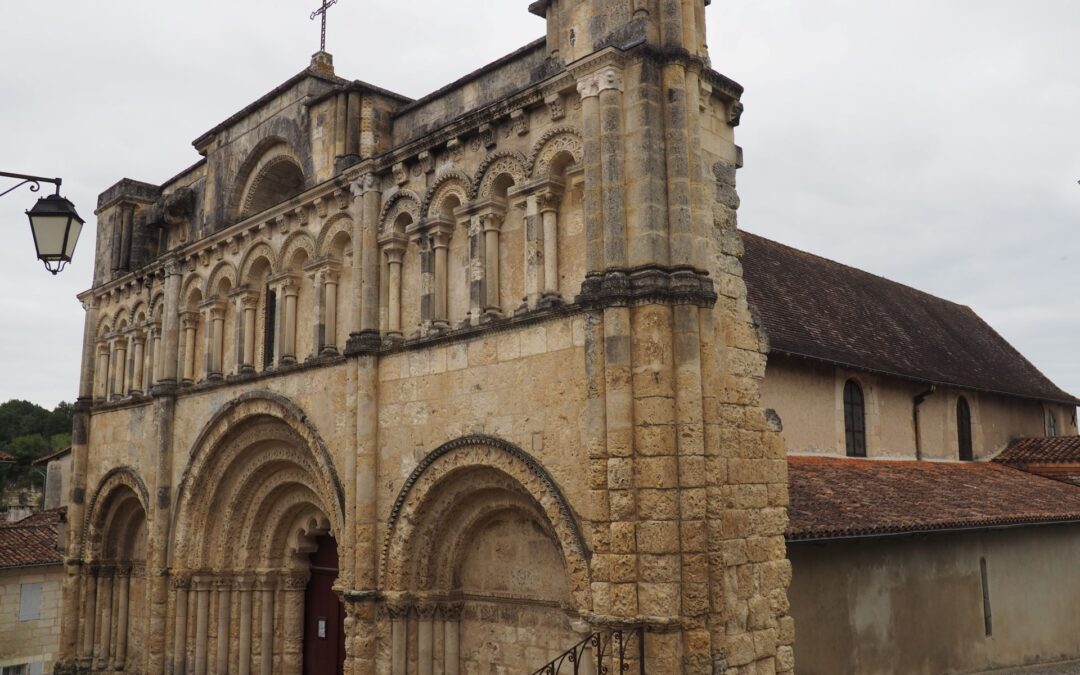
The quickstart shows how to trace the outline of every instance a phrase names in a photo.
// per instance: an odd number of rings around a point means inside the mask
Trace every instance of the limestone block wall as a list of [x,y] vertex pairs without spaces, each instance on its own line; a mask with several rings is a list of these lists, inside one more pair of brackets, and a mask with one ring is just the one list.
[[[41,568],[0,570],[0,668],[25,664],[39,664],[39,673],[50,673],[59,652],[59,634],[62,603],[61,592],[64,570],[59,566]],[[22,584],[42,584],[39,619],[19,621]]]

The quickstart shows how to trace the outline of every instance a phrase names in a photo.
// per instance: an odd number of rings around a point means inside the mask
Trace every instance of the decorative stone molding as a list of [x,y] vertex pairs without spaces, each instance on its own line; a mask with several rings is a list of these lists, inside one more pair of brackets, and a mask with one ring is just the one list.
[[511,123],[517,135],[522,136],[528,135],[530,128],[530,123],[529,116],[526,110],[522,109],[514,110],[510,115]]
[[563,97],[560,93],[553,93],[545,96],[544,101],[549,109],[551,120],[556,121],[562,120],[565,116],[566,112]]
[[733,127],[738,127],[741,123],[741,118],[745,109],[744,104],[740,101],[737,100],[730,103],[728,109],[728,124]]
[[495,147],[497,142],[494,129],[491,124],[485,123],[479,127],[478,136],[483,147],[489,150]]
[[433,172],[435,167],[435,156],[429,151],[426,150],[419,153],[418,160],[419,168],[423,174],[429,174]]
[[663,268],[656,265],[628,270],[609,270],[603,273],[588,276],[582,286],[582,290],[576,301],[581,305],[593,309],[616,306],[628,306],[646,304],[691,305],[702,307],[711,307],[717,302],[717,294],[712,280],[706,273],[689,268]]
[[399,186],[403,186],[409,181],[409,175],[404,162],[399,162],[393,165],[392,170],[395,183]]

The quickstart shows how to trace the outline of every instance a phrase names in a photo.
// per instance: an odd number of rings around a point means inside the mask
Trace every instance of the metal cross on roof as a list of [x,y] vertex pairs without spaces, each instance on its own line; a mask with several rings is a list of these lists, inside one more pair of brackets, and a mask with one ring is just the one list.
[[322,0],[322,6],[318,9],[311,13],[310,18],[312,20],[321,15],[321,34],[320,51],[326,51],[326,32],[327,12],[330,7],[338,2],[338,0]]

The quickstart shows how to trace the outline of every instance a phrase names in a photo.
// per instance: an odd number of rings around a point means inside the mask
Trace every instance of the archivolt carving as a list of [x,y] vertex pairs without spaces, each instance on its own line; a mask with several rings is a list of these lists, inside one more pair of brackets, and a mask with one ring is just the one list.
[[387,200],[380,216],[380,225],[379,230],[380,234],[387,232],[389,227],[392,227],[401,213],[408,213],[416,223],[421,219],[421,201],[417,194],[410,190],[400,190]]
[[304,251],[309,261],[315,258],[316,247],[315,242],[309,233],[301,231],[298,231],[289,236],[282,248],[280,259],[283,267],[291,267],[296,255],[300,251]]
[[319,257],[329,257],[335,240],[340,234],[345,233],[348,237],[351,244],[353,222],[352,218],[347,214],[342,213],[335,216],[329,220],[322,230],[317,243],[317,249]]
[[235,267],[229,261],[223,261],[217,264],[209,276],[206,288],[205,287],[204,297],[208,298],[218,293],[219,288],[222,280],[228,280],[231,288],[237,287],[237,275]]
[[[536,516],[561,549],[564,565],[576,604],[580,607],[589,607],[588,550],[576,518],[560,488],[539,463],[525,451],[503,440],[485,436],[469,436],[445,444],[428,455],[407,479],[390,512],[381,568],[384,576],[383,588],[394,591],[414,591],[430,585],[436,576],[448,573],[445,565],[437,563],[432,552],[436,541],[453,551],[454,542],[447,542],[448,516],[470,523],[471,512],[493,508],[519,508]],[[448,555],[438,555],[439,560],[446,561]]]
[[258,143],[245,160],[237,174],[241,178],[235,186],[229,206],[230,217],[234,220],[240,218],[248,209],[253,195],[257,194],[260,182],[267,176],[270,169],[276,164],[288,162],[296,166],[303,173],[303,165],[284,137],[274,135],[267,137]]
[[133,307],[128,314],[129,325],[139,327],[145,321],[146,313],[146,304],[139,300]]
[[[179,483],[169,545],[170,565],[175,559],[186,564],[201,564],[214,559],[226,561],[226,551],[209,551],[209,547],[235,546],[235,539],[219,539],[221,529],[235,533],[247,529],[263,531],[275,523],[260,519],[281,497],[303,494],[312,509],[324,514],[340,542],[344,533],[345,505],[344,491],[326,446],[304,412],[285,397],[266,391],[244,393],[220,409],[200,434],[193,447],[189,463]],[[220,519],[227,514],[245,522],[224,522]],[[265,494],[263,504],[241,501],[258,498]],[[303,473],[303,479],[298,483],[294,472]],[[277,487],[262,488],[267,482]]]
[[278,267],[277,258],[273,250],[267,242],[260,241],[249,248],[245,253],[240,265],[240,278],[243,283],[250,283],[253,281],[250,276],[252,268],[258,259],[263,258],[267,261],[270,267],[271,271],[277,271]]
[[164,305],[164,294],[160,292],[152,296],[149,306],[149,316],[153,319],[159,318],[162,314]]
[[143,512],[147,512],[149,501],[147,488],[135,469],[128,466],[121,466],[113,469],[104,475],[88,502],[82,526],[79,547],[79,557],[88,562],[88,544],[100,544],[106,525],[107,508],[113,497],[124,490],[128,490],[135,495]]
[[452,170],[440,174],[435,180],[425,196],[422,210],[429,218],[440,214],[443,201],[450,196],[456,197],[462,206],[468,202],[472,187],[472,181],[467,175],[460,171]]
[[561,153],[569,153],[576,164],[581,164],[583,160],[583,144],[580,134],[575,128],[567,126],[552,128],[544,134],[534,147],[529,159],[528,165],[531,169],[532,178],[540,178],[549,177],[551,172],[551,162]]
[[[180,295],[182,307],[189,309],[192,308],[189,306],[193,299],[193,295],[196,291],[201,295],[205,284],[201,275],[193,273],[189,275],[184,281]],[[196,303],[199,300],[195,299]]]
[[516,185],[524,184],[528,174],[526,157],[522,153],[514,151],[501,151],[490,154],[479,167],[472,185],[471,199],[491,196],[496,179],[500,176],[505,174],[510,175]]

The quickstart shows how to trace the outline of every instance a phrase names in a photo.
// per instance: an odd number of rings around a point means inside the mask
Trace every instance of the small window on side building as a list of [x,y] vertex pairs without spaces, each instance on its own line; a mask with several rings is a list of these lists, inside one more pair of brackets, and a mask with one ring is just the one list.
[[1057,426],[1057,422],[1055,414],[1050,410],[1046,410],[1046,433],[1047,437],[1055,437],[1058,435]]
[[21,585],[19,612],[19,621],[30,621],[39,619],[41,614],[41,607],[43,583],[25,583]]
[[855,380],[847,380],[844,389],[844,409],[846,454],[851,457],[867,457],[866,442],[865,405],[862,389]]
[[957,425],[958,447],[959,459],[962,461],[974,461],[972,441],[970,408],[965,398],[962,395],[957,402]]

